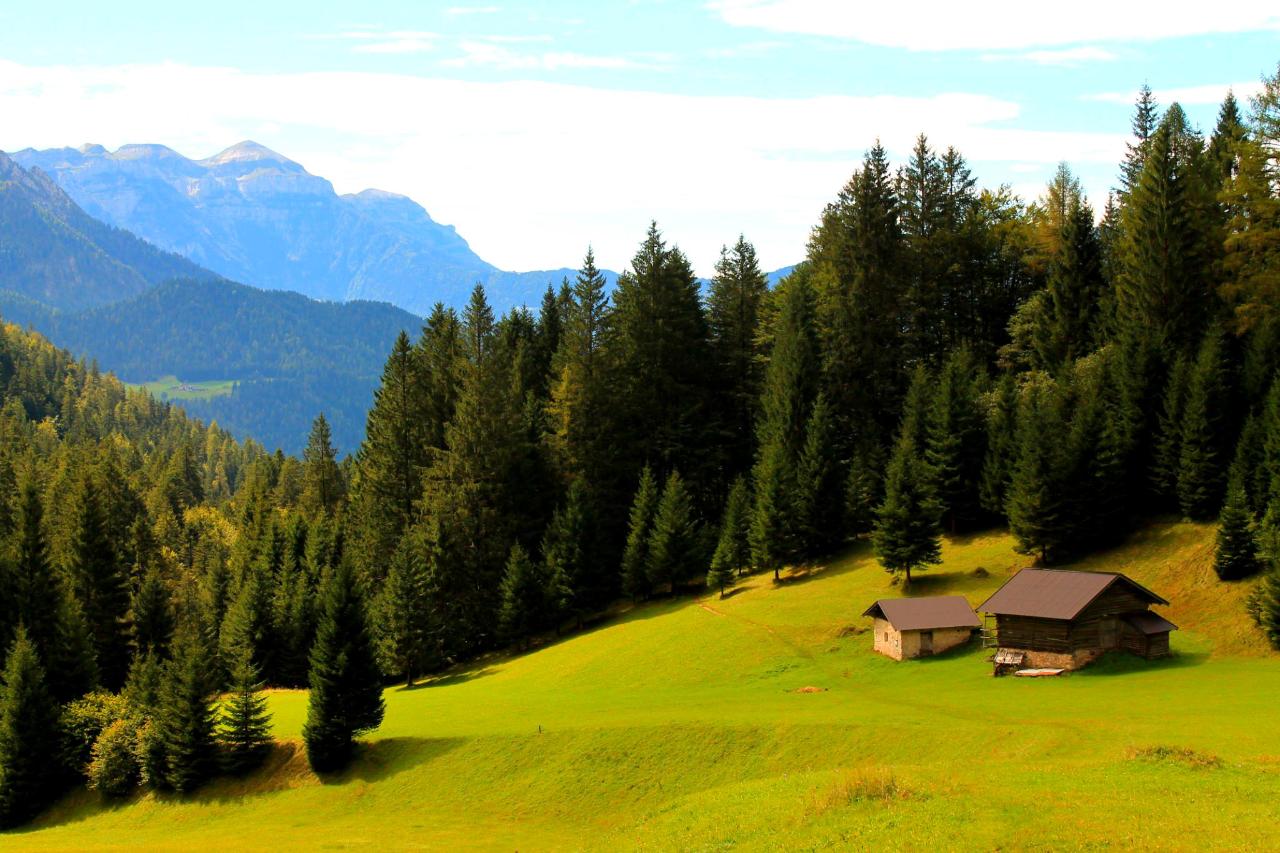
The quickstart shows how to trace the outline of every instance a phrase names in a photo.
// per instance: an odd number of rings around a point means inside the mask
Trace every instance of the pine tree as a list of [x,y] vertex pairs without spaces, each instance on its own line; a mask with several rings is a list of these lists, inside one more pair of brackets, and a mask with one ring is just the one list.
[[700,566],[706,565],[700,557],[698,528],[691,497],[678,471],[671,471],[657,504],[648,540],[646,570],[651,589],[667,585],[674,592],[677,586],[696,574]]
[[1020,408],[1017,455],[1007,499],[1007,516],[1020,553],[1035,554],[1042,563],[1051,562],[1071,541],[1073,527],[1066,500],[1061,442],[1066,429],[1056,390],[1050,387],[1034,386],[1029,388]]
[[1226,499],[1219,517],[1219,527],[1217,532],[1214,569],[1221,580],[1235,580],[1254,575],[1260,568],[1253,526],[1253,519],[1248,507],[1248,501],[1244,486],[1244,469],[1237,468],[1233,471]]
[[1152,461],[1151,479],[1153,492],[1170,504],[1176,502],[1182,451],[1182,438],[1185,425],[1184,412],[1191,369],[1185,358],[1178,358],[1169,373],[1157,426]]
[[542,541],[543,575],[547,577],[561,576],[574,592],[573,598],[578,610],[582,611],[607,604],[616,594],[618,587],[617,573],[602,570],[589,559],[590,545],[593,539],[594,526],[588,512],[587,488],[580,477],[571,482],[562,505],[556,509],[544,533]]
[[980,401],[984,374],[967,348],[959,348],[949,356],[942,369],[926,416],[924,454],[933,475],[936,496],[943,508],[943,523],[953,532],[973,526],[981,518],[980,485],[986,450],[986,427]]
[[122,684],[127,671],[129,590],[119,557],[108,535],[98,490],[91,476],[86,476],[82,481],[77,499],[68,572],[81,605],[92,637],[98,667],[105,686],[115,688]]
[[172,647],[172,657],[165,665],[159,693],[159,704],[156,721],[164,757],[164,785],[179,793],[189,793],[197,789],[213,776],[217,768],[217,745],[215,739],[215,719],[210,682],[209,654],[205,648],[198,627],[188,624],[179,628]]
[[860,536],[872,530],[875,519],[875,511],[883,498],[878,455],[865,448],[861,447],[856,450],[850,462],[844,497],[845,511],[845,528],[851,536]]
[[652,470],[649,466],[644,466],[630,511],[628,531],[621,569],[623,591],[633,599],[644,598],[652,591],[647,572],[648,558],[648,544],[659,497],[657,483]]
[[669,246],[653,222],[628,269],[619,276],[614,292],[608,346],[614,369],[610,379],[617,431],[615,451],[623,470],[634,470],[648,461],[665,470],[680,467],[696,485],[710,477],[720,462],[711,442],[717,430],[714,410],[708,403],[716,380],[699,283],[687,258],[678,247]]
[[1180,508],[1187,519],[1206,520],[1213,518],[1221,507],[1225,463],[1224,457],[1223,415],[1228,402],[1221,336],[1212,331],[1205,339],[1190,375],[1183,414],[1177,487]]
[[422,490],[421,475],[426,463],[426,444],[421,433],[426,420],[422,414],[421,376],[420,365],[407,335],[401,332],[387,361],[367,419],[366,438],[355,459],[360,481],[360,509],[363,535],[369,539],[370,553],[364,556],[365,565],[383,567],[413,517],[414,503],[420,498]]
[[251,650],[245,648],[240,650],[231,667],[231,694],[222,707],[218,727],[217,736],[222,752],[222,767],[234,774],[241,774],[256,768],[269,752],[272,744],[270,715],[257,669],[254,665]]
[[833,416],[824,396],[820,391],[805,428],[805,440],[796,464],[796,490],[793,500],[796,529],[800,542],[799,556],[815,556],[840,543],[843,538],[842,480],[836,458]]
[[166,653],[173,633],[175,622],[168,589],[161,577],[157,566],[153,565],[147,571],[138,587],[134,592],[128,621],[132,630],[132,644],[135,651],[140,652],[151,649],[162,655]]
[[760,269],[754,246],[741,235],[732,248],[723,247],[711,284],[707,308],[711,347],[719,370],[726,409],[724,422],[730,471],[741,472],[749,467],[754,441],[754,420],[761,387],[763,361],[757,327],[762,301],[768,289],[767,277]]
[[501,585],[501,606],[499,612],[499,635],[508,643],[520,642],[524,644],[529,636],[545,624],[545,593],[543,579],[525,549],[517,544],[512,546]]
[[1150,87],[1144,83],[1140,88],[1131,125],[1134,141],[1127,144],[1126,160],[1122,167],[1121,186],[1121,194],[1122,200],[1129,195],[1137,185],[1146,160],[1149,141],[1159,122],[1158,105]]
[[753,472],[754,494],[751,527],[751,543],[754,565],[773,570],[777,579],[780,568],[785,562],[796,557],[803,548],[803,526],[795,507],[799,460],[804,448],[807,423],[819,390],[819,364],[813,293],[805,276],[791,276],[782,295],[782,307],[775,326],[773,348],[765,376],[757,430],[758,452]]
[[727,498],[716,548],[713,554],[707,580],[708,587],[719,587],[722,594],[726,586],[731,586],[734,578],[750,567],[749,519],[750,511],[750,493],[745,478],[740,476],[734,481]]
[[349,562],[343,560],[335,569],[322,591],[317,634],[310,661],[310,697],[303,735],[311,767],[318,773],[334,772],[345,767],[351,761],[355,736],[380,726],[384,711],[381,683],[363,599],[357,580]]
[[896,444],[886,471],[884,500],[876,511],[877,519],[872,539],[875,552],[884,569],[895,576],[900,572],[904,573],[904,586],[910,586],[912,571],[941,562],[941,545],[939,523],[942,507],[931,490],[932,474],[920,457],[917,449],[909,434],[904,434]]
[[385,673],[403,677],[407,686],[412,687],[417,676],[438,660],[433,645],[430,605],[430,581],[422,554],[411,535],[405,537],[394,553],[386,581],[375,603],[374,611],[377,615],[376,630],[382,668]]
[[[837,425],[837,434],[854,437],[867,446],[886,446],[899,411],[904,365],[909,363],[904,352],[908,286],[904,281],[904,238],[899,222],[900,201],[885,150],[878,142],[864,157],[863,164],[824,213],[810,241],[808,257],[819,322],[823,329],[822,369],[823,385]],[[803,411],[807,411],[811,398],[805,394]]]
[[1273,562],[1247,600],[1248,611],[1260,628],[1273,649],[1280,649],[1280,568]]
[[308,442],[303,454],[304,466],[301,505],[310,516],[321,513],[332,515],[345,497],[346,488],[343,476],[337,461],[337,453],[333,446],[330,428],[324,415],[320,414],[314,420]]
[[1017,435],[1018,387],[1015,375],[1006,373],[1000,379],[992,393],[986,423],[987,434],[986,443],[987,449],[982,470],[980,486],[980,505],[988,514],[1003,517],[1005,513],[1009,488],[1017,452],[1018,442]]
[[58,763],[50,760],[50,747],[60,742],[58,709],[47,687],[37,651],[23,627],[19,626],[14,640],[8,650],[3,676],[3,688],[0,692],[0,827],[14,827],[29,821],[52,802],[57,793]]
[[275,675],[279,645],[275,634],[271,591],[268,580],[269,570],[265,564],[270,561],[266,557],[251,567],[225,617],[219,632],[219,652],[225,664],[234,661],[242,649],[249,648],[259,672],[271,677]]
[[1068,210],[1061,230],[1060,249],[1050,260],[1046,285],[1047,305],[1047,326],[1037,343],[1041,364],[1051,370],[1073,361],[1090,351],[1105,284],[1102,274],[1101,247],[1092,209],[1080,198]]
[[1169,109],[1152,137],[1146,142],[1143,168],[1122,212],[1122,236],[1117,250],[1116,311],[1121,329],[1142,333],[1164,351],[1176,353],[1194,344],[1210,314],[1210,269],[1215,238],[1211,215],[1214,204],[1212,189],[1206,184],[1202,141],[1189,127],[1182,109],[1175,104]]

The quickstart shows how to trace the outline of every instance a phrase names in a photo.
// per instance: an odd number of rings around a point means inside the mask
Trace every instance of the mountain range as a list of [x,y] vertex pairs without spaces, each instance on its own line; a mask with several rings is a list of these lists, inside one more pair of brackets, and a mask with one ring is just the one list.
[[0,151],[0,288],[13,296],[65,310],[78,310],[134,297],[167,279],[215,277],[189,260],[161,250],[134,235],[89,216],[41,170],[25,170]]
[[46,173],[89,215],[139,236],[163,250],[178,254],[228,279],[267,289],[295,291],[316,299],[385,301],[423,316],[437,300],[460,308],[477,282],[484,284],[495,309],[536,304],[547,286],[575,273],[570,269],[518,273],[501,270],[477,256],[453,226],[436,223],[422,206],[402,195],[373,189],[339,196],[327,179],[311,174],[298,163],[257,143],[246,140],[204,160],[192,160],[163,145],[126,145],[112,152],[99,145],[44,150],[26,149],[11,155],[21,166]]

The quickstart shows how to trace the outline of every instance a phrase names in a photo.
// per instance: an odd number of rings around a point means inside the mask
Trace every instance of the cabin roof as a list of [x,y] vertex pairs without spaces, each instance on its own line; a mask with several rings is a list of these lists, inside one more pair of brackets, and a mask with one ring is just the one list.
[[1123,615],[1123,620],[1141,633],[1148,636],[1164,633],[1177,629],[1179,627],[1153,612],[1147,611]]
[[1169,604],[1164,599],[1122,574],[1066,570],[1022,569],[978,607],[979,611],[997,615],[1020,616],[1064,620],[1074,619],[1091,603],[1115,584],[1124,584],[1152,604]]
[[886,619],[897,631],[922,630],[967,627],[980,627],[980,621],[966,599],[961,596],[941,596],[935,597],[880,599],[870,606],[862,615]]

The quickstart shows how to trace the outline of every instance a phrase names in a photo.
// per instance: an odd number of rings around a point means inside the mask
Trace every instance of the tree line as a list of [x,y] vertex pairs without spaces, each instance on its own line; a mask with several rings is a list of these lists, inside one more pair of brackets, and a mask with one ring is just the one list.
[[[1005,188],[981,189],[961,153],[920,139],[899,167],[876,144],[812,229],[804,261],[772,290],[744,236],[725,247],[705,294],[686,256],[652,224],[611,293],[589,249],[575,278],[547,291],[540,305],[496,316],[480,286],[461,312],[437,305],[415,340],[402,332],[387,358],[358,452],[340,461],[322,415],[299,459],[200,424],[10,325],[0,335],[0,623],[7,652],[0,719],[0,818],[16,824],[80,778],[112,797],[143,786],[188,793],[218,772],[239,772],[260,761],[271,738],[261,684],[311,688],[304,738],[313,768],[337,771],[352,758],[355,738],[381,721],[383,680],[413,682],[476,654],[579,628],[622,601],[732,586],[743,572],[783,573],[867,536],[884,567],[904,582],[939,560],[942,534],[1008,524],[1020,550],[1049,565],[1110,544],[1156,513],[1220,521],[1216,566],[1224,581],[1263,573],[1249,606],[1272,641],[1280,644],[1280,351],[1275,307],[1280,233],[1280,71],[1244,111],[1230,96],[1206,140],[1176,103],[1163,110],[1143,88],[1117,186],[1098,216],[1065,165],[1035,202],[1025,203]],[[63,744],[61,762],[44,761],[47,742]]]

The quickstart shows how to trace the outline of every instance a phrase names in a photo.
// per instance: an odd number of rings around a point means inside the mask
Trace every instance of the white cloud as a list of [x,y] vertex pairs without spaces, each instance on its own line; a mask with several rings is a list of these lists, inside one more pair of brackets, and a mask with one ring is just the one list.
[[[1242,104],[1247,104],[1249,98],[1257,94],[1262,88],[1262,82],[1255,80],[1235,83],[1212,84],[1190,87],[1157,90],[1153,92],[1160,104],[1167,105],[1176,101],[1185,106],[1220,104],[1230,89]],[[1137,95],[1136,91],[1099,93],[1082,96],[1084,100],[1122,104],[1133,104]]]
[[1040,50],[1017,53],[986,54],[982,56],[983,61],[1024,61],[1041,65],[1071,67],[1087,63],[1106,62],[1116,59],[1116,54],[1106,49],[1094,46],[1077,47],[1051,50]]
[[910,20],[905,19],[903,7],[882,3],[857,3],[846,0],[714,0],[707,5],[731,25],[781,32],[828,36],[875,45],[916,50],[1017,50],[1033,47],[1129,40],[1148,40],[1193,35],[1280,29],[1280,10],[1273,0],[1237,0],[1227,8],[1208,3],[1165,3],[1156,8],[1152,3],[1080,0],[1068,6],[1024,0],[992,0],[976,5],[944,0],[921,0],[910,7]]
[[525,53],[514,51],[491,39],[478,40],[463,40],[457,45],[462,55],[440,61],[445,67],[463,67],[488,66],[506,70],[614,69],[641,69],[656,70],[655,66],[620,56],[589,55],[571,52],[555,51],[540,53]]
[[1020,115],[1017,104],[985,95],[770,98],[683,95],[533,82],[486,83],[356,72],[273,74],[176,64],[123,66],[28,66],[0,60],[0,150],[100,143],[112,148],[131,142],[162,142],[191,157],[209,156],[236,140],[253,137],[333,181],[339,193],[377,187],[407,194],[422,203],[438,221],[454,224],[481,256],[509,270],[574,265],[590,241],[604,264],[617,269],[628,263],[651,217],[689,253],[699,271],[709,274],[722,244],[742,232],[756,243],[764,264],[774,268],[800,259],[811,226],[878,136],[899,160],[921,129],[939,146],[954,145],[972,160],[986,185],[1009,179],[993,162],[1039,164],[1043,172],[1020,174],[1029,187],[1048,178],[1059,160],[1110,174],[1123,153],[1124,134],[1021,130],[1008,125]]
[[380,54],[398,54],[428,52],[434,50],[440,37],[438,33],[428,31],[402,30],[387,31],[377,27],[367,26],[330,35],[311,36],[307,38],[355,42],[351,50],[357,53]]

